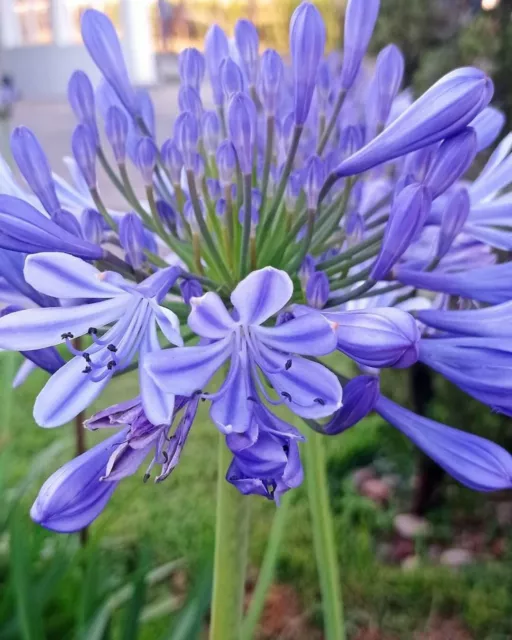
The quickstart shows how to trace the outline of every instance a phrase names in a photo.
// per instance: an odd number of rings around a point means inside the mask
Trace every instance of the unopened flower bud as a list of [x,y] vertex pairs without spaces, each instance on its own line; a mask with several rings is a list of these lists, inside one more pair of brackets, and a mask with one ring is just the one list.
[[75,128],[71,142],[73,155],[80,170],[89,189],[95,189],[97,182],[96,173],[96,156],[97,150],[94,135],[87,125],[81,124]]
[[327,435],[336,435],[355,425],[372,411],[379,396],[379,378],[376,376],[357,376],[349,381],[343,388],[343,404],[342,408],[338,410],[323,428],[323,432]]
[[233,143],[229,141],[224,141],[218,147],[216,155],[216,162],[221,186],[225,187],[231,185],[235,175],[237,158],[235,149]]
[[145,260],[144,250],[145,248],[145,231],[143,223],[135,213],[127,213],[121,219],[119,226],[119,240],[121,245],[125,251],[127,260],[134,269],[140,269]]
[[128,134],[128,119],[125,113],[119,107],[113,106],[107,110],[105,121],[105,133],[113,152],[115,160],[119,164],[124,164],[126,157],[126,142]]
[[185,48],[179,55],[179,73],[182,84],[192,86],[198,93],[204,77],[205,71],[205,62],[203,54],[197,48]]
[[274,115],[279,104],[279,97],[282,86],[284,71],[284,67],[281,56],[274,49],[268,49],[262,54],[261,67],[261,80],[260,84],[261,94],[261,98],[265,111],[269,115]]
[[294,121],[296,125],[303,126],[309,113],[316,82],[318,66],[323,55],[326,37],[325,26],[321,15],[317,8],[310,2],[303,2],[295,10],[290,21],[290,48],[294,81]]
[[184,164],[182,155],[176,144],[173,140],[169,139],[162,144],[161,153],[162,161],[171,178],[172,184],[180,184],[182,169]]
[[85,239],[94,244],[100,244],[102,240],[104,231],[104,220],[100,213],[94,209],[88,208],[83,210],[80,219],[82,234]]
[[366,53],[376,22],[379,10],[380,0],[349,0],[346,7],[345,16],[344,33],[343,62],[341,76],[341,86],[344,91],[348,91],[352,86],[355,80],[363,59]]
[[241,69],[231,57],[226,57],[221,64],[220,76],[222,87],[227,101],[229,101],[235,94],[244,91],[244,81]]
[[225,33],[218,25],[214,24],[209,29],[205,38],[205,55],[206,65],[213,93],[214,102],[216,106],[221,106],[224,101],[224,94],[220,78],[221,63],[229,56],[229,44]]
[[461,231],[469,215],[471,203],[469,195],[466,189],[460,188],[449,199],[442,214],[436,258],[440,259],[446,255],[450,249],[454,240]]
[[234,31],[236,45],[241,59],[248,82],[251,87],[255,87],[258,77],[259,53],[259,38],[257,30],[254,24],[248,20],[242,19],[237,21]]
[[96,143],[99,144],[99,138],[96,119],[94,90],[91,81],[85,72],[78,70],[73,73],[68,84],[68,100],[73,111],[78,121],[89,126],[95,137]]
[[330,292],[329,278],[325,272],[321,271],[315,271],[308,280],[305,291],[307,304],[316,309],[322,309],[327,302]]
[[228,112],[228,129],[231,140],[236,150],[241,171],[245,175],[251,174],[252,170],[253,156],[253,152],[255,140],[257,115],[255,106],[252,100],[246,94],[238,93],[233,96],[230,102]]

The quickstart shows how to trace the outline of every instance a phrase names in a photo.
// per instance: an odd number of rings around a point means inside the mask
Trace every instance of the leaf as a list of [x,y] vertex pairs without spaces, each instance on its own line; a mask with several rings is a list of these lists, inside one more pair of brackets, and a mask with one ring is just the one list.
[[133,594],[129,603],[126,608],[122,633],[121,638],[124,640],[137,640],[138,633],[141,621],[140,616],[144,605],[147,588],[147,583],[145,574],[148,563],[148,554],[147,549],[143,549],[140,555],[139,564],[133,583]]
[[40,603],[35,599],[32,587],[32,578],[30,570],[30,555],[27,543],[26,532],[16,511],[12,516],[10,522],[10,564],[15,596],[18,622],[23,640],[39,640],[43,638],[43,626],[40,607]]
[[169,632],[161,640],[194,640],[198,638],[201,632],[205,615],[210,605],[213,579],[213,570],[211,561],[208,561],[202,571],[186,601],[183,607],[179,613],[175,618]]

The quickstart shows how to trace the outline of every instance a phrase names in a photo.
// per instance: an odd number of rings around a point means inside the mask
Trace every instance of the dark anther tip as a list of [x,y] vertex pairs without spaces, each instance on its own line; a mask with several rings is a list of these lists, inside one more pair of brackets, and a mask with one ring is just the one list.
[[291,368],[292,364],[292,360],[290,359],[286,361],[285,365],[285,369],[288,370]]
[[88,366],[86,366],[82,372],[82,373],[87,374],[91,372],[92,371],[92,367]]
[[281,395],[289,401],[291,402],[292,401],[292,397],[291,396],[288,392],[284,391],[280,393],[282,394]]
[[90,327],[88,330],[88,334],[91,335],[96,335],[98,331],[95,327]]
[[315,397],[314,402],[320,404],[322,406],[323,406],[325,405],[325,401],[321,398],[316,398]]
[[143,477],[143,482],[146,483],[148,483],[146,482],[150,479],[150,475],[149,473],[145,473]]
[[117,351],[117,347],[113,344],[109,344],[107,347],[108,350],[114,353],[118,352]]

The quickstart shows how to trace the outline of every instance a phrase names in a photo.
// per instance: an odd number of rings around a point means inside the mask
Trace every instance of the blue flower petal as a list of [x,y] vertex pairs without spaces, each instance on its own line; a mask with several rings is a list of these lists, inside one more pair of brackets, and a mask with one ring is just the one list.
[[238,284],[231,295],[231,300],[239,315],[240,323],[248,325],[260,325],[283,308],[292,296],[293,290],[293,282],[287,273],[271,267],[266,267],[250,274]]

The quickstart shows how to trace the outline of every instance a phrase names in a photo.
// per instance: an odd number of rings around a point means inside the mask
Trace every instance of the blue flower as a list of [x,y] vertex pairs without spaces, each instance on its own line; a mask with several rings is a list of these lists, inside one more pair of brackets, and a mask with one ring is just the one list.
[[[23,310],[0,319],[0,345],[6,348],[24,351],[39,349],[64,343],[75,357],[53,375],[38,396],[34,409],[34,417],[40,426],[51,427],[58,426],[70,420],[91,403],[105,387],[115,373],[127,367],[138,351],[140,360],[139,377],[143,405],[150,420],[157,424],[165,423],[172,414],[174,398],[161,392],[146,371],[145,360],[151,351],[160,350],[156,329],[157,325],[172,344],[182,344],[178,321],[174,313],[159,304],[179,274],[179,269],[171,268],[161,270],[138,285],[125,280],[119,275],[111,272],[101,272],[92,266],[74,257],[59,253],[41,253],[27,259],[24,273],[26,281],[43,293],[76,302],[72,306]],[[75,350],[71,340],[84,334],[89,334],[94,344],[82,352]],[[115,323],[102,336],[98,330],[111,323]],[[86,304],[77,304],[77,298],[93,301]]]
[[[300,317],[278,326],[266,327],[262,325],[284,307],[292,295],[293,285],[287,273],[268,267],[251,274],[239,283],[231,295],[231,300],[236,312],[235,317],[230,314],[217,294],[210,292],[201,297],[191,299],[192,309],[188,322],[191,330],[211,343],[198,346],[178,348],[150,355],[147,360],[148,371],[158,386],[168,393],[190,396],[203,391],[209,382],[226,361],[230,362],[229,372],[218,392],[203,395],[212,401],[211,417],[220,430],[227,434],[234,432],[243,433],[249,428],[255,402],[260,394],[274,404],[285,404],[297,415],[314,418],[330,415],[341,406],[341,387],[336,376],[321,364],[301,357],[326,355],[336,348],[336,339],[333,326],[319,314]],[[260,377],[260,370],[278,395],[278,399],[271,398]]]

